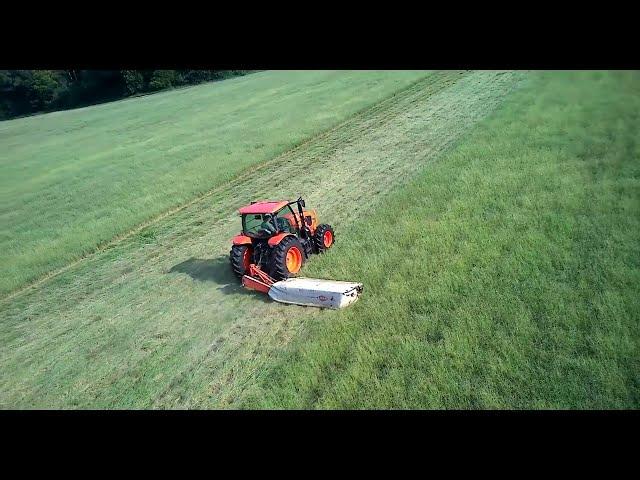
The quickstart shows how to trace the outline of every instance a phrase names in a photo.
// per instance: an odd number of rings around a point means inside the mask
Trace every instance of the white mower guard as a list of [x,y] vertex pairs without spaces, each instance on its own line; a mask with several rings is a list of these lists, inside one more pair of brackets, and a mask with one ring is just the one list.
[[252,264],[250,268],[250,275],[243,275],[242,284],[247,288],[269,294],[270,298],[277,302],[323,308],[337,309],[345,307],[357,301],[363,290],[363,283],[315,279],[300,277],[279,281],[275,281],[256,266]]
[[278,302],[317,307],[337,309],[345,307],[356,301],[362,291],[363,287],[361,283],[325,280],[306,278],[290,278],[285,280],[276,282],[272,285],[268,293],[269,297]]

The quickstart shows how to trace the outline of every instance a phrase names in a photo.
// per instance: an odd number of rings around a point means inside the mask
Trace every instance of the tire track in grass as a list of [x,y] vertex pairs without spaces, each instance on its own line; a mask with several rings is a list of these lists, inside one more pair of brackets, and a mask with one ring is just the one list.
[[0,381],[0,405],[122,407],[164,407],[224,406],[232,403],[272,353],[291,339],[309,315],[330,317],[331,313],[272,303],[257,295],[244,292],[229,272],[226,256],[230,237],[238,231],[237,207],[257,197],[295,197],[303,193],[310,207],[317,208],[323,221],[335,224],[339,243],[342,229],[358,219],[357,214],[381,201],[386,193],[439,156],[478,120],[490,113],[520,80],[523,74],[484,72],[465,74],[446,72],[431,75],[382,107],[375,108],[302,147],[211,192],[179,212],[106,249],[46,283],[46,288],[33,289],[18,297],[4,310],[0,333],[4,340],[0,355],[6,373]]

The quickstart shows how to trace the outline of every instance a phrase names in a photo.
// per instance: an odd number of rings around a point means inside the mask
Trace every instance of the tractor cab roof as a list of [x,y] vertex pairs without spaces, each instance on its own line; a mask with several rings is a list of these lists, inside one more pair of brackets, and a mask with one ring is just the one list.
[[241,215],[248,214],[258,214],[275,213],[285,206],[290,202],[287,201],[259,201],[243,207],[238,210]]

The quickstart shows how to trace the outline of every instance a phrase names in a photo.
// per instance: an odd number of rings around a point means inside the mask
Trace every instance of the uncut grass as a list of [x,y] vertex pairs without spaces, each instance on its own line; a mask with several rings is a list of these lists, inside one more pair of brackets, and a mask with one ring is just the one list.
[[[184,210],[91,257],[37,287],[0,303],[0,363],[4,366],[0,380],[0,405],[6,408],[231,408],[273,356],[304,329],[306,319],[318,314],[317,310],[279,304],[243,290],[231,275],[227,257],[231,238],[239,229],[236,208],[256,197],[294,198],[303,193],[309,205],[318,209],[321,219],[335,225],[340,249],[351,225],[385,198],[386,193],[411,179],[415,172],[440,158],[454,142],[500,104],[526,75],[512,72],[437,72],[414,87],[350,120],[332,132],[317,137],[292,154],[278,158],[229,183]],[[322,312],[330,320],[334,312]]]
[[413,71],[354,72],[346,71],[271,71],[223,81],[90,107],[0,122],[0,227],[0,294],[5,294],[92,251],[99,245],[157,215],[229,180],[248,167],[259,164],[400,89],[430,73]]
[[636,72],[551,72],[542,74],[481,125],[449,155],[425,169],[411,185],[398,192],[342,236],[333,251],[309,265],[305,274],[364,281],[364,297],[350,308],[331,316],[318,315],[306,320],[307,329],[258,374],[258,383],[244,391],[241,404],[244,408],[490,408],[509,409],[638,408],[640,404],[640,255],[638,248],[640,225],[640,74]]

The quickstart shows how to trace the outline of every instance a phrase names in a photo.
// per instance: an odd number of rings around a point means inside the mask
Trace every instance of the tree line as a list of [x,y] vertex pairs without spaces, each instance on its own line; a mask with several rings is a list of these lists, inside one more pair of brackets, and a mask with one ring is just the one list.
[[114,100],[129,96],[162,90],[174,87],[218,80],[248,73],[248,70],[0,70],[0,120],[36,113],[73,108]]

